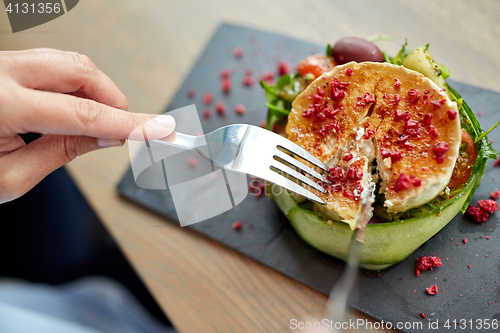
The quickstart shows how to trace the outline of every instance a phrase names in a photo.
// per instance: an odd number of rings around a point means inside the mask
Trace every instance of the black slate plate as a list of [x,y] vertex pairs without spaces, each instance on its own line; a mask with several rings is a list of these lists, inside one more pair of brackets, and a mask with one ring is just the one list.
[[[378,319],[394,323],[405,322],[412,326],[401,329],[410,332],[436,331],[429,328],[429,323],[439,320],[439,332],[480,332],[478,320],[500,320],[500,236],[498,215],[494,213],[487,222],[481,225],[470,222],[460,215],[403,262],[379,273],[364,271],[360,272],[354,295],[350,301],[352,306]],[[258,84],[258,77],[269,71],[276,73],[278,60],[289,62],[291,69],[303,58],[313,53],[323,52],[324,47],[284,36],[223,23],[217,31],[168,107],[168,111],[195,103],[202,120],[202,126],[205,133],[230,123],[247,123],[259,125],[267,113],[263,93]],[[273,203],[265,198],[248,196],[238,207],[211,219],[189,227],[327,295],[345,267],[342,262],[323,254],[309,246],[298,237],[284,216]],[[169,190],[145,190],[136,186],[130,169],[117,187],[121,195],[172,220],[177,218]],[[483,127],[488,128],[499,119],[500,94],[495,92],[456,82],[450,82],[478,114]],[[490,160],[483,181],[472,201],[489,198],[489,193],[497,188],[500,177],[500,168],[493,168]],[[415,258],[432,253],[442,258],[444,266],[431,272],[427,271],[417,278],[414,274]],[[219,72],[232,67],[232,89],[229,95],[221,93]],[[206,107],[201,98],[206,91],[215,94],[211,105],[212,117],[205,120],[201,114]],[[252,88],[241,85],[246,67],[252,69],[254,81]],[[222,100],[227,106],[227,115],[222,117],[215,115],[214,104]],[[439,287],[439,294],[432,296],[426,295],[425,288],[435,284]],[[240,103],[247,107],[244,116],[234,113],[234,106]],[[244,56],[237,59],[233,54],[234,47],[242,47]],[[467,320],[467,328],[460,330],[453,320]],[[230,224],[238,220],[244,224],[242,230],[234,230]],[[489,138],[500,143],[500,129],[492,133]],[[187,90],[196,89],[196,98],[188,98]],[[343,36],[330,35],[327,41],[334,41]],[[450,328],[443,326],[449,318]],[[419,313],[428,314],[424,321]],[[462,243],[464,238],[468,240],[467,244]]]

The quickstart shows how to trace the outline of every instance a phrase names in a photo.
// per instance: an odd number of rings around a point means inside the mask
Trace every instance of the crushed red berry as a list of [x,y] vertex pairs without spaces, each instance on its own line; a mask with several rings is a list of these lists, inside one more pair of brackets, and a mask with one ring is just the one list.
[[222,83],[221,88],[224,93],[229,93],[232,85],[231,80],[228,78],[224,79],[223,79]]
[[419,276],[422,271],[429,270],[433,271],[433,268],[440,267],[442,266],[441,258],[433,255],[432,255],[428,257],[424,256],[417,258],[416,267],[416,271],[415,269],[416,276]]
[[450,120],[454,120],[455,119],[457,115],[457,111],[453,110],[448,110],[447,113],[448,117]]
[[399,88],[401,86],[401,82],[400,80],[396,78],[395,81],[394,86],[395,88]]
[[203,102],[206,104],[210,104],[212,102],[213,98],[213,94],[211,93],[205,93],[203,96]]
[[438,293],[438,289],[437,285],[434,285],[428,288],[426,288],[427,293],[430,295],[434,295]]
[[490,199],[485,199],[487,200],[479,200],[477,205],[489,213],[492,213],[498,209],[497,206],[497,202],[494,201]]
[[500,166],[500,155],[495,162],[493,164],[494,168],[496,166]]
[[353,70],[351,68],[347,68],[345,71],[345,75],[347,76],[351,76],[353,74]]
[[189,89],[187,92],[188,99],[189,98],[194,98],[196,95],[196,91],[193,89]]
[[437,143],[434,147],[434,151],[436,156],[436,161],[440,164],[444,162],[444,156],[449,149],[449,147],[448,143],[444,142],[439,142],[441,143]]
[[363,172],[352,167],[350,167],[347,172],[346,178],[349,180],[356,181],[358,181],[362,179],[363,177]]
[[278,66],[278,72],[280,76],[285,75],[289,73],[289,64],[284,61],[279,61]]
[[244,105],[240,104],[237,104],[235,107],[235,111],[240,115],[244,114],[245,110],[245,109]]
[[386,157],[391,157],[392,162],[396,161],[402,158],[402,155],[400,151],[394,150],[396,151],[391,151],[385,148],[381,148],[381,154],[383,159],[388,158]]
[[479,207],[470,205],[467,209],[466,214],[466,215],[471,218],[474,222],[478,223],[482,223],[488,220],[489,216],[487,212],[483,209]]
[[429,114],[425,114],[424,117],[424,123],[429,126],[431,125],[432,119],[432,114],[428,113]]
[[248,86],[252,86],[253,82],[253,80],[251,76],[250,75],[246,75],[243,80],[243,82],[242,80],[243,85]]
[[349,152],[350,153],[348,153],[344,156],[342,160],[345,161],[349,161],[353,159],[353,154]]
[[242,227],[242,222],[238,221],[237,221],[233,223],[232,224],[232,228],[236,230],[240,230]]
[[500,191],[498,190],[493,191],[495,192],[490,193],[490,198],[495,200],[496,199],[500,196]]
[[195,167],[197,165],[197,161],[196,158],[192,157],[189,157],[187,161],[188,165],[191,167]]
[[222,102],[218,102],[215,107],[217,112],[219,113],[217,114],[224,115],[225,113],[225,106]]
[[429,128],[428,133],[429,134],[434,138],[437,138],[439,136],[439,132],[438,131],[435,127],[431,125]]
[[410,103],[415,104],[417,103],[420,97],[420,92],[418,90],[414,89],[410,89],[408,92],[409,98]]
[[468,240],[465,238],[463,238],[463,243],[466,244],[468,243]]
[[211,114],[211,113],[210,109],[205,109],[203,112],[203,114],[204,118],[208,118],[206,119],[210,118]]
[[421,318],[424,319],[426,318],[426,314],[422,313],[420,313]]
[[409,176],[403,173],[401,173],[396,182],[394,186],[395,186],[394,189],[396,192],[399,192],[408,188],[409,188],[411,183],[410,180]]
[[220,76],[222,79],[226,79],[229,78],[230,74],[230,70],[226,69],[224,69],[220,71]]
[[376,103],[376,101],[374,97],[369,93],[365,93],[364,98],[364,102],[368,104],[369,103]]
[[242,48],[240,47],[235,47],[233,50],[233,54],[236,58],[240,58],[242,57],[244,53]]
[[413,186],[416,187],[420,187],[422,182],[421,183],[421,179],[417,178],[415,178],[411,180]]
[[268,84],[272,84],[272,82],[274,78],[274,73],[272,72],[266,72],[261,76],[261,80]]

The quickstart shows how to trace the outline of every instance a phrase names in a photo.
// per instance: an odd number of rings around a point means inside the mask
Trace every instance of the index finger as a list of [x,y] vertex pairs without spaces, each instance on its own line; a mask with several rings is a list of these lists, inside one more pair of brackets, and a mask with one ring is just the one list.
[[143,131],[140,126],[147,127],[148,140],[163,138],[173,132],[175,125],[175,120],[170,115],[156,115],[132,113],[105,105],[94,101],[63,94],[24,89],[24,95],[20,103],[16,104],[16,110],[11,113],[16,115],[8,121],[14,126],[16,133],[33,132],[68,135],[82,135],[100,138],[144,140]]
[[54,92],[67,93],[71,93],[80,92],[87,97],[98,102],[117,108],[125,110],[128,108],[128,103],[126,98],[110,78],[97,68],[87,56],[72,52],[48,49],[35,49],[26,51],[12,51],[0,53],[0,57],[15,53],[15,57],[4,57],[2,66],[3,65],[11,77],[22,86],[28,88]]

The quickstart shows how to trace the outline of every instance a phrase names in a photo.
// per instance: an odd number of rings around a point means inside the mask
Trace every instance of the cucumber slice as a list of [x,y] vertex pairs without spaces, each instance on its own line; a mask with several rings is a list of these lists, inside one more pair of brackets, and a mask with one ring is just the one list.
[[433,59],[430,53],[425,46],[414,49],[403,61],[403,66],[412,70],[419,72],[425,76],[430,79],[435,83],[441,88],[445,88],[446,84],[442,74],[441,70],[438,65]]
[[[366,236],[360,259],[360,267],[370,270],[381,270],[401,261],[410,255],[421,245],[433,236],[458,214],[468,195],[463,195],[459,200],[442,210],[440,216],[434,215],[406,219],[402,221],[368,225],[366,229]],[[329,226],[326,220],[311,211],[300,208],[287,191],[281,191],[280,195],[273,195],[274,200],[285,214],[300,237],[310,245],[327,254],[346,261],[348,257],[349,246],[353,232],[347,224],[336,220]]]
[[280,210],[286,215],[287,215],[290,209],[294,207],[298,207],[297,203],[294,199],[293,195],[291,194],[286,190],[277,186],[273,186],[272,189],[279,192],[278,194],[274,193],[273,192],[272,197],[275,202]]

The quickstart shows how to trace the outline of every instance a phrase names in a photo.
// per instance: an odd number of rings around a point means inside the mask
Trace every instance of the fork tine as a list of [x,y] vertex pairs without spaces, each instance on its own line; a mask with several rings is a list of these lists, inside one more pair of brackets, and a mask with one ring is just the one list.
[[316,179],[326,183],[330,183],[325,177],[317,172],[313,169],[307,166],[291,156],[285,153],[278,149],[275,153],[274,158],[279,161],[286,164],[289,164],[298,169],[300,170],[298,171],[303,171]]
[[277,147],[282,149],[309,162],[323,170],[328,172],[328,167],[322,162],[310,153],[301,147],[297,145],[288,139],[282,138],[277,145]]
[[296,193],[305,197],[310,200],[314,201],[320,204],[325,205],[325,201],[303,187],[292,181],[286,178],[282,175],[276,172],[269,170],[265,178],[267,180],[275,184],[292,192]]
[[297,180],[315,189],[316,190],[326,194],[327,193],[325,189],[312,180],[286,165],[281,163],[280,164],[276,163],[275,163],[269,167],[271,167],[271,169],[280,171]]

